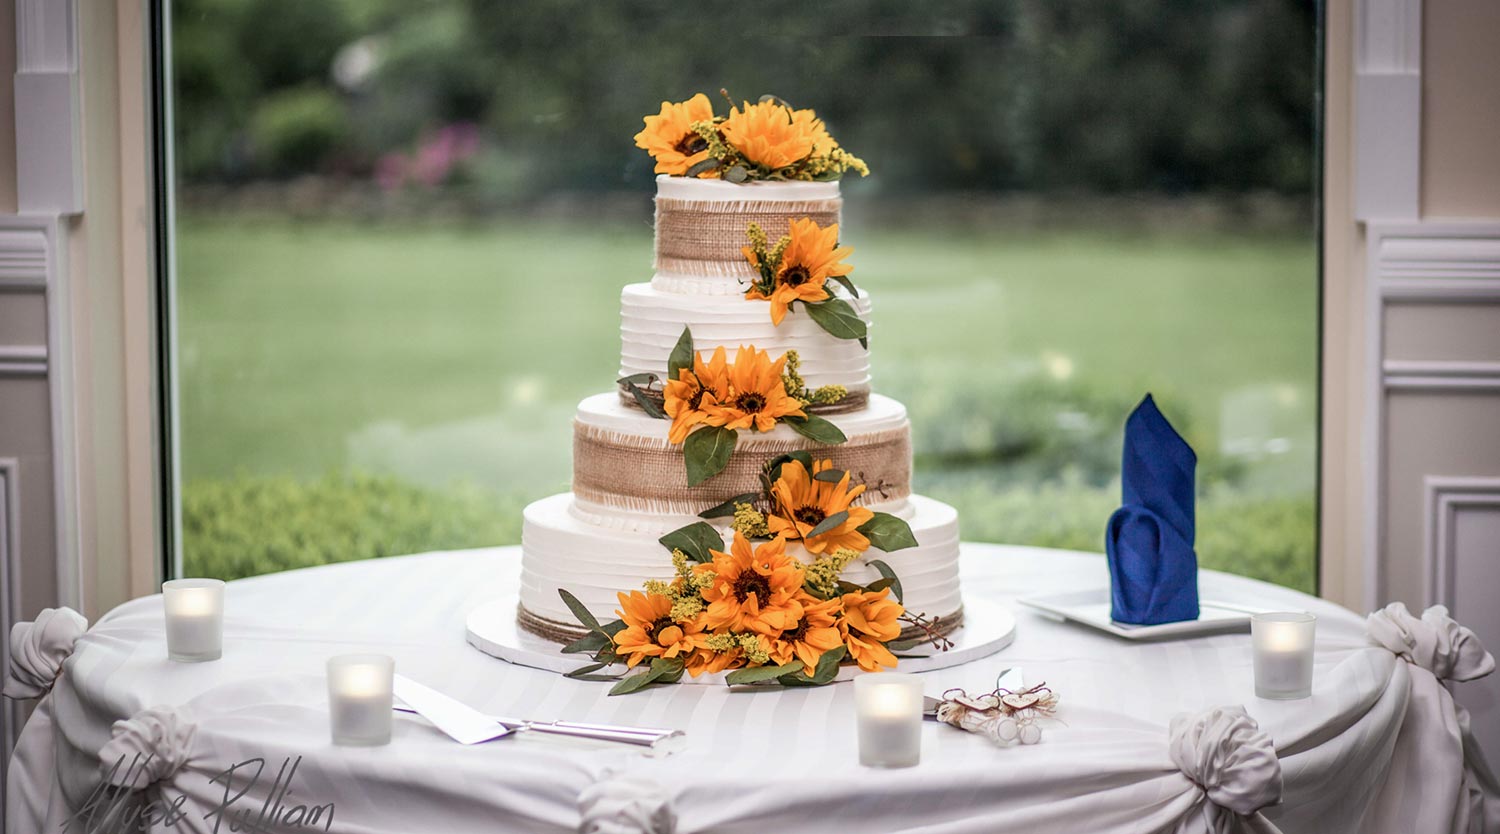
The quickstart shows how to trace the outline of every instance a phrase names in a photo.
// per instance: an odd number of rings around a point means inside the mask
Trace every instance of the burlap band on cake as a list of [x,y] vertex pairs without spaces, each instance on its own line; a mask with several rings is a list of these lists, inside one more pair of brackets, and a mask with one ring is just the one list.
[[[518,625],[526,632],[560,644],[571,643],[587,635],[589,631],[576,623],[566,623],[539,616],[531,612],[522,605],[518,605],[517,618]],[[961,608],[950,615],[944,615],[938,621],[932,632],[942,636],[947,636],[961,626],[963,621],[963,610]],[[927,632],[916,626],[908,626],[901,633],[897,640],[909,640],[921,637]]]
[[793,220],[808,217],[823,226],[838,222],[841,199],[788,202],[748,200],[740,201],[699,201],[657,197],[655,221],[655,266],[657,270],[684,274],[752,279],[757,276],[740,251],[747,244],[746,231],[749,223],[758,223],[772,243],[787,233]]
[[[821,415],[838,414],[861,410],[867,406],[869,401],[869,390],[849,390],[844,398],[836,403],[825,405],[812,405],[803,409]],[[620,401],[626,406],[644,412],[634,396],[622,386],[619,390]],[[643,394],[659,406],[664,406],[664,396],[662,391],[650,389],[642,389]]]
[[858,503],[871,503],[904,498],[910,494],[911,449],[909,426],[863,435],[837,446],[816,445],[807,440],[774,440],[743,431],[726,468],[707,482],[692,488],[688,487],[682,447],[662,439],[606,430],[575,421],[573,491],[579,499],[634,511],[694,515],[740,494],[761,490],[759,478],[764,462],[786,452],[812,447],[813,457],[831,459],[834,467],[852,472],[852,479],[868,486]]

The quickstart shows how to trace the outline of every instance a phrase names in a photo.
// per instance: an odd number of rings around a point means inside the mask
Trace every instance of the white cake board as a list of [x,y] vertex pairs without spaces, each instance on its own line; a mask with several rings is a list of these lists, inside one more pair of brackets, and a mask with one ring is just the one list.
[[[522,630],[516,620],[518,597],[517,593],[510,593],[473,610],[467,617],[467,639],[470,644],[485,653],[514,664],[561,673],[565,673],[590,663],[588,654],[561,654],[560,645]],[[925,644],[902,654],[928,654],[923,657],[903,657],[897,669],[903,672],[924,672],[956,666],[996,653],[1014,640],[1016,621],[1011,611],[996,603],[982,599],[965,599],[963,610],[963,624],[948,636],[954,646],[946,652],[938,652]],[[724,685],[725,672],[697,677],[683,676],[681,683]],[[851,680],[857,673],[857,667],[845,666],[835,680]]]

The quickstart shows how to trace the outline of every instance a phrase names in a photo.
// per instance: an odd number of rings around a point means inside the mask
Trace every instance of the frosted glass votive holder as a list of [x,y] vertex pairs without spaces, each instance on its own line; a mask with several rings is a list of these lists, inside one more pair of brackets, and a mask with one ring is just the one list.
[[168,655],[170,660],[181,662],[199,662],[217,660],[222,654],[224,595],[224,582],[216,579],[188,578],[163,582],[162,589]]
[[331,657],[327,662],[327,675],[331,736],[334,744],[348,746],[378,746],[390,743],[392,724],[394,660],[389,656],[374,654],[354,654]]
[[860,765],[873,767],[894,768],[915,766],[919,763],[923,696],[922,681],[915,675],[899,673],[865,673],[854,679]]
[[1311,697],[1316,617],[1304,612],[1255,613],[1251,621],[1255,692],[1259,698],[1287,700]]

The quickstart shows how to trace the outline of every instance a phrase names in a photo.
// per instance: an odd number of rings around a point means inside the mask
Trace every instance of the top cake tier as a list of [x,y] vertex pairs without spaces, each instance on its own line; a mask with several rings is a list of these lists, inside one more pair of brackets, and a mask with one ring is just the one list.
[[658,175],[655,205],[655,275],[652,285],[658,292],[721,295],[742,294],[757,275],[741,251],[746,244],[748,224],[756,222],[773,242],[787,233],[792,220],[807,217],[824,226],[839,222],[841,202],[838,182],[757,182],[735,184],[715,179],[700,179]]

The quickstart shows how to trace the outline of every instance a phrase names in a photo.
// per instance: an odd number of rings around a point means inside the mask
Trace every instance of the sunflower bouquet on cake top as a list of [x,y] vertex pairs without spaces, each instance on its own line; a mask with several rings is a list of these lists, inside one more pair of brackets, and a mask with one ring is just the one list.
[[637,146],[647,151],[655,161],[655,173],[689,177],[718,178],[737,184],[757,180],[788,181],[834,181],[851,171],[864,176],[870,171],[864,162],[841,147],[812,109],[796,109],[774,95],[762,96],[758,102],[735,104],[726,91],[720,90],[730,106],[727,115],[715,115],[710,98],[700,92],[684,102],[662,102],[659,114],[644,116],[644,127],[634,138]]
[[[786,686],[827,684],[846,663],[868,672],[896,666],[900,652],[927,641],[942,650],[950,646],[936,621],[904,609],[899,578],[882,560],[868,560],[865,565],[881,578],[862,586],[843,575],[873,545],[889,552],[916,545],[909,527],[899,518],[853,504],[867,489],[827,461],[800,450],[777,457],[764,465],[761,492],[738,496],[699,515],[705,518],[732,518],[733,542],[726,551],[721,533],[708,522],[698,522],[665,535],[659,541],[671,554],[673,577],[648,581],[642,589],[619,593],[618,620],[602,625],[573,594],[560,590],[564,601],[590,634],[562,649],[566,653],[590,653],[595,661],[568,674],[576,679],[616,681],[610,694],[622,694],[707,673],[727,672],[727,684],[779,683]],[[809,558],[804,562],[787,551],[795,542]],[[626,668],[617,674],[602,671],[621,664]]]

